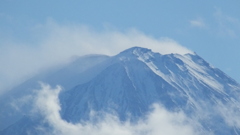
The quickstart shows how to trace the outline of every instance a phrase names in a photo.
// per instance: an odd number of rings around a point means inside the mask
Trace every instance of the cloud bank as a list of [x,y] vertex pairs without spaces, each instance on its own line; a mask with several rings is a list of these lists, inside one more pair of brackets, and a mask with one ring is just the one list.
[[118,32],[120,31],[106,29],[102,31],[93,30],[89,27],[86,26],[73,24],[69,25],[61,25],[54,22],[50,20],[45,24],[40,24],[36,25],[33,29],[33,37],[37,37],[34,42],[29,43],[15,42],[6,42],[0,41],[0,94],[5,89],[10,88],[14,84],[20,83],[27,78],[28,78],[35,74],[41,70],[63,62],[66,62],[71,56],[75,55],[79,56],[89,54],[99,54],[114,55],[124,50],[134,46],[137,46],[149,48],[156,52],[159,52],[163,54],[172,53],[178,53],[182,54],[189,53],[193,52],[180,45],[175,41],[168,38],[164,38],[156,39],[143,33],[139,31],[134,29],[130,29],[124,32]]
[[[196,123],[192,123],[185,115],[183,112],[169,112],[164,108],[157,104],[153,105],[153,111],[149,113],[146,117],[146,119],[142,119],[136,122],[137,123],[132,123],[128,121],[122,122],[115,116],[110,114],[106,114],[103,118],[97,118],[100,120],[94,122],[90,120],[83,123],[73,124],[69,123],[62,119],[59,113],[60,109],[61,109],[59,103],[58,95],[61,90],[60,86],[55,87],[57,88],[52,88],[48,85],[42,84],[42,88],[37,94],[35,101],[35,109],[37,109],[45,119],[44,120],[52,127],[52,131],[49,131],[44,134],[59,135],[97,135],[95,134],[102,135],[167,135],[195,135],[202,134],[200,131],[196,130],[198,128]],[[92,117],[96,117],[93,114]]]

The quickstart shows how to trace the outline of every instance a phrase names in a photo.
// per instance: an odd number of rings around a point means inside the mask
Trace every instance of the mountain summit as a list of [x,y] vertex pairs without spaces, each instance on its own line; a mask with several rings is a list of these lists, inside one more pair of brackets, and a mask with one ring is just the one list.
[[[177,54],[162,54],[153,52],[149,49],[137,47],[133,47],[122,52],[115,56],[110,57],[98,55],[90,58],[88,57],[80,58],[83,60],[77,60],[73,64],[83,70],[76,72],[68,69],[76,70],[79,68],[68,68],[74,65],[69,64],[57,71],[52,71],[41,77],[37,77],[33,80],[30,80],[20,87],[16,87],[16,89],[28,89],[38,79],[38,81],[53,79],[49,84],[54,86],[57,82],[64,87],[67,86],[59,95],[59,101],[61,105],[61,118],[70,123],[77,123],[90,120],[92,111],[114,113],[123,122],[129,120],[133,122],[145,116],[149,113],[151,104],[158,103],[171,112],[181,111],[193,121],[199,122],[202,130],[218,135],[222,135],[231,134],[236,135],[240,134],[240,127],[236,119],[238,117],[240,102],[239,103],[240,85],[220,70],[212,66],[196,54],[187,54],[183,55]],[[9,127],[4,129],[0,132],[2,135],[15,134],[24,134],[30,131],[35,132],[36,123],[41,123],[41,119],[33,117],[25,113],[22,118]],[[87,61],[90,65],[86,66],[83,63]],[[65,71],[64,75],[59,71]],[[57,77],[64,77],[60,79]]]

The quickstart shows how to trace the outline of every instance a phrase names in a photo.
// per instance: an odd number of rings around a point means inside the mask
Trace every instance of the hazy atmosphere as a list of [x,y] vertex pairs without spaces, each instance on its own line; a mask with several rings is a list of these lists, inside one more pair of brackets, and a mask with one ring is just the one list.
[[[38,89],[34,89],[32,93],[15,99],[11,103],[11,109],[15,107],[16,113],[26,103],[31,103],[30,116],[40,116],[50,129],[45,131],[45,125],[37,127],[37,131],[45,134],[98,135],[159,135],[163,134],[172,135],[188,135],[217,134],[214,130],[210,130],[214,124],[205,122],[212,120],[220,121],[225,124],[216,128],[222,129],[226,124],[229,128],[229,132],[240,128],[239,115],[239,100],[234,98],[238,96],[239,85],[227,77],[229,76],[240,83],[240,0],[222,1],[215,0],[206,2],[187,0],[183,1],[175,0],[151,0],[147,1],[141,0],[123,0],[119,1],[109,0],[93,0],[89,1],[77,0],[64,1],[60,0],[21,0],[0,0],[0,97],[16,86],[51,67],[58,67],[70,64],[69,69],[75,69],[75,65],[71,63],[74,59],[84,55],[95,54],[103,54],[109,56],[115,56],[126,49],[137,46],[152,49],[142,56],[140,54],[147,50],[136,48],[133,52],[139,62],[133,63],[127,63],[124,58],[128,56],[116,56],[125,64],[122,69],[118,67],[112,71],[121,77],[118,82],[110,78],[112,74],[104,74],[103,69],[95,63],[82,68],[90,69],[96,65],[94,73],[79,71],[77,75],[69,74],[73,78],[78,76],[88,80],[92,91],[100,89],[107,83],[106,90],[115,88],[115,84],[127,84],[130,80],[131,84],[126,90],[137,89],[136,83],[152,92],[154,88],[166,88],[167,94],[175,102],[180,101],[177,105],[187,104],[186,110],[182,109],[171,110],[159,102],[152,104],[146,115],[133,123],[129,120],[123,121],[116,115],[102,111],[104,117],[99,117],[98,113],[89,106],[91,119],[87,121],[79,121],[75,123],[64,119],[60,114],[62,109],[59,93],[66,88],[59,84],[52,86],[50,82],[40,82]],[[69,83],[65,74],[57,71],[63,78],[59,79],[56,74],[52,74],[54,81],[67,81],[62,84]],[[172,59],[167,62],[156,55],[155,52],[163,55],[168,54],[180,54],[178,55],[169,55]],[[71,83],[73,88],[86,89],[83,81],[78,84]],[[3,114],[9,110],[1,109],[0,118],[6,119]],[[98,72],[108,79],[97,78]],[[31,82],[18,88],[24,88],[28,85],[32,88]],[[148,97],[152,102],[151,97],[157,98],[156,93]],[[190,92],[195,89],[199,89],[199,93]],[[136,68],[134,64],[138,66],[145,64],[142,68]],[[0,134],[2,129],[4,124],[0,123]],[[75,73],[68,70],[62,70],[68,73]],[[129,60],[136,59],[129,55]],[[214,67],[218,68],[224,72],[217,71]],[[119,85],[116,90],[125,86]],[[192,108],[197,113],[191,113]],[[108,59],[101,55],[101,59]],[[210,101],[203,102],[205,98]],[[194,53],[201,57],[195,57]],[[116,57],[110,57],[112,61]],[[155,78],[153,82],[148,80]],[[98,88],[98,82],[102,83]],[[185,94],[177,94],[180,91]],[[210,66],[203,61],[209,62]],[[152,60],[155,56],[157,60]],[[84,97],[82,102],[88,97]],[[188,116],[186,112],[192,114]],[[164,64],[157,63],[161,61]],[[123,77],[127,76],[129,80]],[[223,100],[219,99],[220,95]]]

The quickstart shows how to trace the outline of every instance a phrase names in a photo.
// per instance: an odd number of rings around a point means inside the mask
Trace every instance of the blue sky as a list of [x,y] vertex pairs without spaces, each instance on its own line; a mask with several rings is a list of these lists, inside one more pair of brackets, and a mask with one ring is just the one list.
[[[0,0],[0,46],[1,58],[5,60],[0,61],[2,65],[14,63],[11,67],[17,67],[22,65],[23,68],[29,65],[23,64],[10,56],[19,57],[16,55],[9,55],[15,52],[20,54],[27,54],[25,51],[36,49],[51,36],[53,37],[52,29],[61,29],[61,31],[56,30],[58,34],[64,31],[67,33],[73,32],[80,27],[83,30],[87,29],[93,33],[105,33],[109,31],[113,32],[127,33],[132,30],[136,31],[154,39],[165,38],[169,38],[187,48],[194,51],[215,67],[219,68],[236,80],[240,82],[240,18],[240,0],[220,1],[215,0],[204,2],[205,1],[189,0],[182,1],[176,0],[150,0],[146,1],[140,0],[87,0],[70,0],[66,1],[60,0],[8,0]],[[1,80],[9,80],[17,75],[5,74],[5,70],[17,70],[17,68],[10,68],[6,66],[6,69],[0,69],[0,74],[2,74]],[[22,50],[19,53],[19,48],[26,48]],[[60,39],[57,36],[53,39]],[[29,63],[26,59],[25,63]],[[37,55],[33,53],[32,56]]]

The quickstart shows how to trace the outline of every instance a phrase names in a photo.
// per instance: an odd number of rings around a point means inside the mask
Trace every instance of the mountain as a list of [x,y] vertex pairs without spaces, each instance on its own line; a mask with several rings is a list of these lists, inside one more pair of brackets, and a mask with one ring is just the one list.
[[12,124],[22,118],[24,115],[29,114],[32,109],[32,103],[28,101],[31,100],[33,94],[35,90],[39,89],[39,81],[43,82],[47,82],[49,84],[53,86],[59,84],[66,90],[71,88],[79,84],[85,83],[92,79],[93,77],[101,71],[101,67],[98,66],[98,70],[94,66],[104,61],[109,58],[109,56],[103,55],[85,55],[87,56],[80,57],[65,65],[60,66],[49,69],[40,73],[28,80],[12,89],[12,90],[5,94],[0,96],[0,105],[5,109],[0,109],[0,123],[0,130],[1,130]]
[[[130,118],[130,122],[134,122],[148,114],[150,106],[155,103],[162,104],[168,111],[173,112],[177,110],[183,111],[191,120],[199,122],[201,129],[217,135],[222,135],[231,134],[236,135],[240,134],[240,127],[236,121],[231,121],[230,117],[238,117],[240,102],[239,103],[240,85],[220,70],[212,66],[196,54],[187,54],[183,55],[177,54],[162,54],[153,52],[149,49],[137,47],[133,47],[122,52],[115,56],[110,57],[100,55],[88,56],[82,57],[56,71],[47,72],[31,79],[11,91],[14,93],[22,93],[20,97],[32,93],[32,89],[37,88],[36,81],[43,81],[52,85],[61,84],[65,90],[60,93],[59,97],[59,101],[61,105],[61,118],[70,123],[78,123],[81,121],[87,121],[91,119],[91,111],[115,113],[121,121],[126,121]],[[38,124],[42,124],[46,129],[50,128],[49,125],[44,125],[41,121],[41,117],[29,115],[29,111],[23,110],[22,115],[18,115],[18,119],[11,125],[3,129],[0,133],[4,135],[13,134],[25,134],[30,131],[37,135],[35,128]],[[31,105],[27,104],[28,110],[30,110]],[[1,111],[1,116],[4,116],[4,111]],[[16,94],[15,98],[19,98],[19,94]],[[14,110],[8,109],[5,113]],[[7,94],[10,96],[14,94]]]

